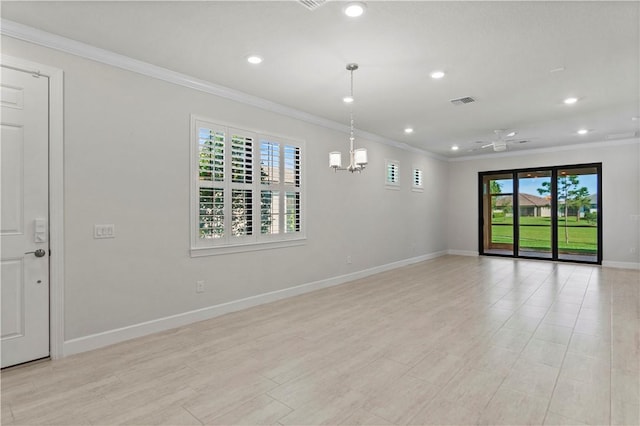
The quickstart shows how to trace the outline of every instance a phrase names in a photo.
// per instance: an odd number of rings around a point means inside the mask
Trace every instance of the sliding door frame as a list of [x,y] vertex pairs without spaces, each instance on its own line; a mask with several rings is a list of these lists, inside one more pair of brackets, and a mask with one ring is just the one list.
[[[602,249],[602,216],[603,212],[602,201],[602,163],[587,163],[553,166],[487,171],[478,173],[478,251],[479,255],[513,258],[518,258],[576,263],[595,264],[601,265],[603,256]],[[558,245],[558,202],[557,198],[558,184],[558,171],[573,168],[595,168],[598,176],[597,183],[597,252],[596,261],[560,259]],[[539,172],[542,171],[551,171],[551,242],[552,258],[525,256],[519,254],[520,228],[519,207],[519,188],[518,173]],[[513,254],[485,253],[484,242],[484,178],[488,175],[511,174],[513,183]]]

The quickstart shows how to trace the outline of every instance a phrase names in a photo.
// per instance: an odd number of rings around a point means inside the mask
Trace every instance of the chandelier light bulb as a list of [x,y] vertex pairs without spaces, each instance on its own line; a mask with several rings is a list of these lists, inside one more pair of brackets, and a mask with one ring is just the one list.
[[329,153],[330,167],[337,168],[341,168],[342,166],[341,157],[341,153],[337,151],[335,151]]

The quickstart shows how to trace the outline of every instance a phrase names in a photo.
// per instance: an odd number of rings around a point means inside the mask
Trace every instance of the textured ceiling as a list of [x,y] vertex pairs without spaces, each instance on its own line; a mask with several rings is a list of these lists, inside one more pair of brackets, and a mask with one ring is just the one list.
[[[342,12],[344,3],[330,1],[312,11],[294,1],[119,2],[2,2],[2,17],[260,97],[347,125],[349,111],[340,99],[350,90],[346,63],[357,62],[360,66],[354,77],[356,128],[439,154],[454,157],[493,152],[479,147],[495,139],[494,129],[517,129],[516,142],[507,144],[510,151],[628,138],[639,130],[640,121],[631,119],[640,115],[640,2],[421,2],[381,1],[367,2],[367,12],[359,19],[347,18]],[[256,52],[266,59],[258,67],[247,64],[246,55]],[[475,98],[477,102],[455,107],[448,100],[466,96]],[[448,74],[441,80],[430,79],[429,73],[439,68]],[[561,101],[571,95],[580,99],[570,107]],[[586,136],[575,134],[580,127],[591,130]],[[415,133],[405,136],[403,129],[408,126],[415,128]],[[449,149],[454,143],[461,147],[457,153]]]

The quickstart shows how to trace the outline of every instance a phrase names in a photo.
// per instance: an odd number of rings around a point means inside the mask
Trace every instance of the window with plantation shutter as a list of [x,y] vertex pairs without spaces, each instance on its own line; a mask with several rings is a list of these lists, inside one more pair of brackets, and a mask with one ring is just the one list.
[[413,175],[412,190],[418,192],[423,191],[423,173],[421,169],[415,168],[413,170]]
[[399,189],[399,163],[394,160],[386,160],[386,175],[385,183],[388,188],[395,189]]
[[303,223],[303,190],[302,165],[303,143],[280,137],[273,137],[210,122],[206,119],[192,116],[192,158],[193,170],[191,255],[196,256],[235,252],[299,244],[305,239]]
[[253,203],[252,198],[252,190],[232,189],[232,224],[231,231],[232,235],[236,237],[252,235],[252,222],[253,218],[252,213],[252,207]]
[[300,231],[300,193],[295,191],[291,192],[285,192],[285,226],[284,233],[294,233]]
[[199,176],[200,180],[222,182],[224,179],[224,133],[218,130],[206,128],[198,128],[199,166]]
[[280,212],[279,208],[280,204],[279,199],[279,191],[267,190],[263,190],[261,193],[261,233],[267,235],[278,235],[280,232]]
[[243,136],[239,134],[233,134],[231,137],[231,177],[233,183],[244,183],[249,184],[252,182],[253,166],[253,138],[248,136]]
[[284,150],[284,183],[290,186],[299,187],[300,179],[300,151],[299,147],[285,145]]
[[260,137],[261,191],[261,233],[266,237],[286,235],[293,236],[301,232],[301,146],[297,144],[291,144],[286,141],[278,142],[273,137]]
[[270,184],[279,184],[279,162],[280,158],[279,143],[267,141],[261,141],[260,146],[261,183]]
[[201,187],[199,191],[199,237],[203,239],[223,238],[224,234],[224,189],[206,188]]

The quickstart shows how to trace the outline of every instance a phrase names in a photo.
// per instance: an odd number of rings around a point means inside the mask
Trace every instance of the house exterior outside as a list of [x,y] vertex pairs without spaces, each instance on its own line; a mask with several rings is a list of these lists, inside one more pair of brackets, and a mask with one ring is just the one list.
[[[598,198],[597,194],[591,194],[589,197],[589,203],[579,208],[569,205],[567,213],[567,217],[575,216],[579,215],[580,218],[584,218],[586,213],[598,213],[597,197]],[[558,200],[558,216],[563,218],[564,214],[564,200]]]
[[[551,217],[551,204],[550,199],[530,194],[520,193],[518,199],[519,208],[521,217]],[[506,216],[511,216],[512,208],[512,196],[500,196],[496,197],[496,210],[505,213]]]

